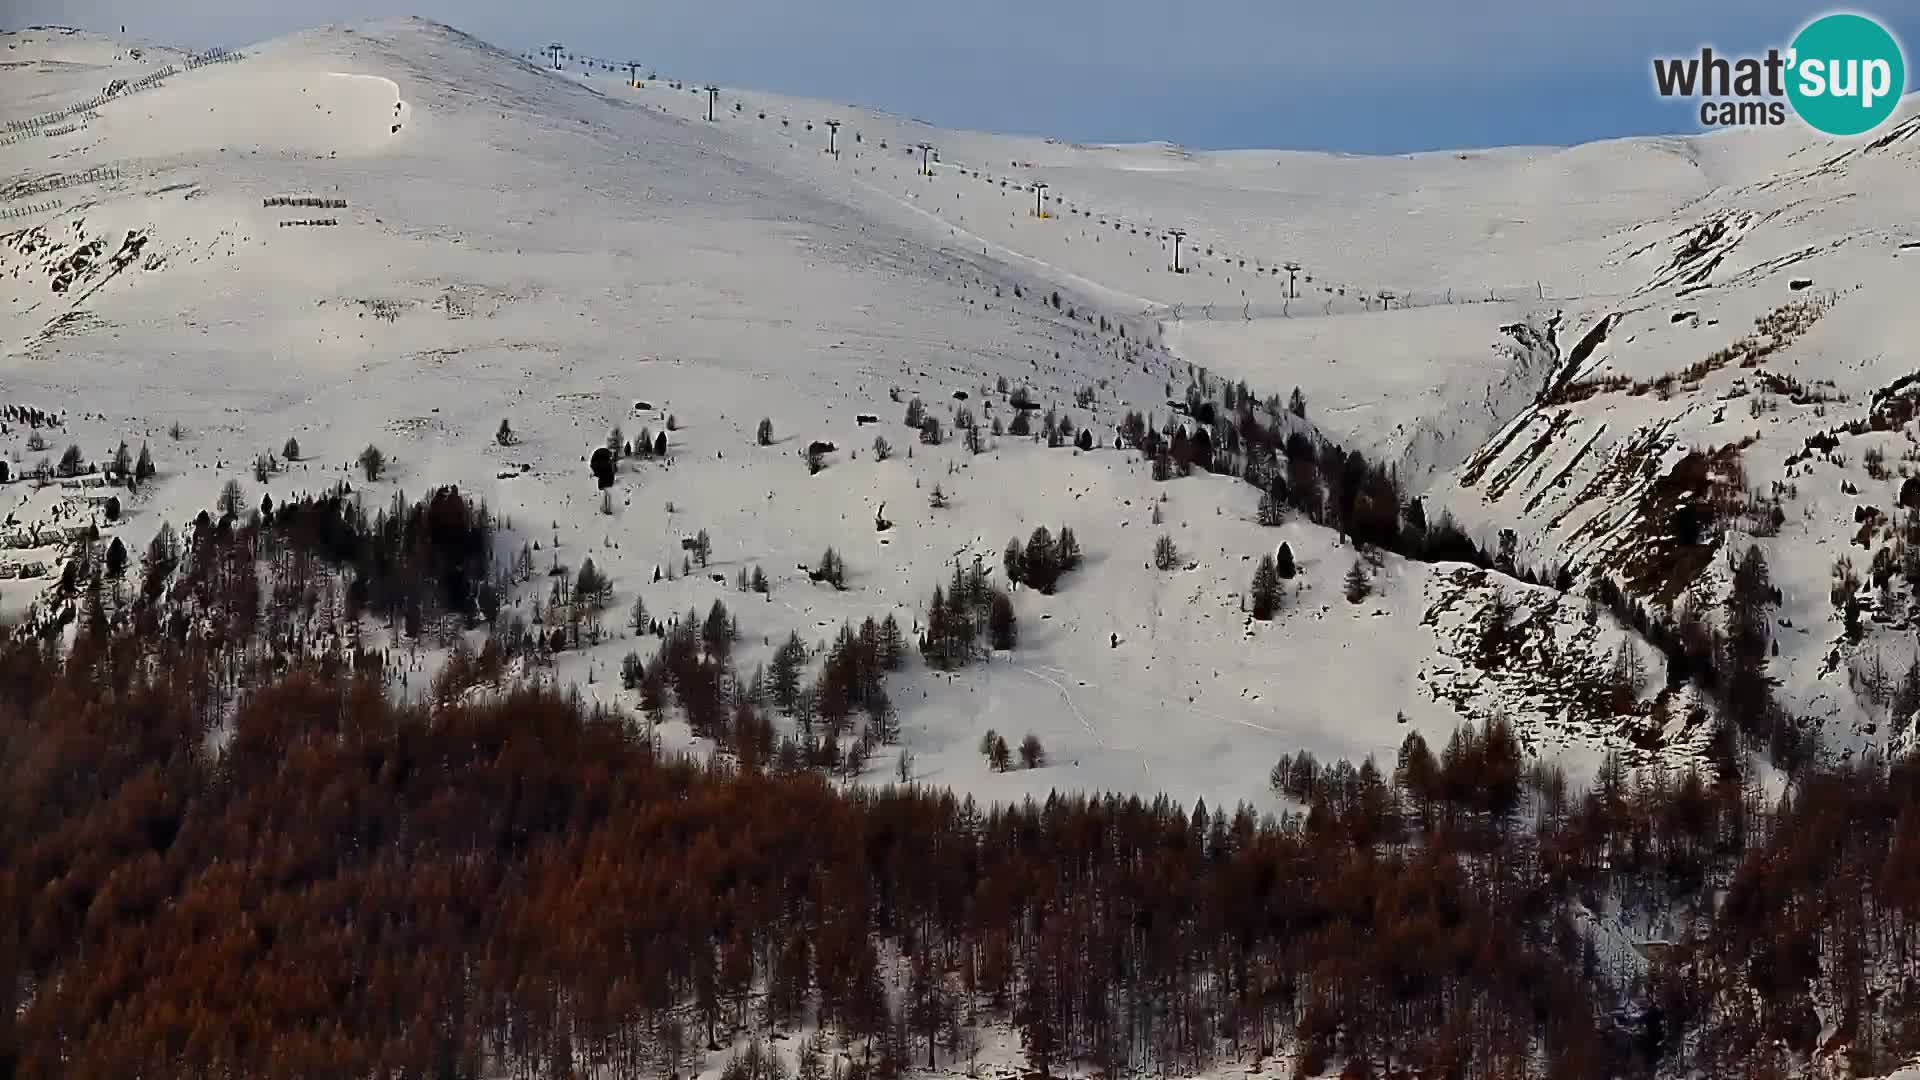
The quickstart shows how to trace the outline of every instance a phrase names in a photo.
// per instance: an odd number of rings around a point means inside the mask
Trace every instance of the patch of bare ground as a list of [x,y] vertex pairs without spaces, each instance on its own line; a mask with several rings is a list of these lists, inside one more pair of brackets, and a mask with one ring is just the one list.
[[1653,393],[1665,401],[1677,393],[1696,391],[1709,375],[1736,363],[1743,368],[1757,367],[1765,358],[1785,348],[1809,330],[1831,306],[1832,301],[1822,296],[1786,303],[1755,319],[1755,330],[1683,369],[1666,372],[1648,380],[1635,380],[1620,374],[1569,382],[1551,392],[1542,404],[1551,405],[1573,404],[1601,394],[1618,393],[1640,396]]
[[1707,450],[1692,450],[1649,487],[1642,499],[1637,533],[1626,547],[1620,573],[1631,591],[1662,603],[1672,603],[1711,563],[1721,545],[1727,524],[1745,510],[1749,496],[1741,453],[1749,441]]

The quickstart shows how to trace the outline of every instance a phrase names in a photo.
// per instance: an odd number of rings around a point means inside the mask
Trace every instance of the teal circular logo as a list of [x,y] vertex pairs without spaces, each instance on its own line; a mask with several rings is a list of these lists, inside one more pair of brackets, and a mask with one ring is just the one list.
[[1824,134],[1850,137],[1873,130],[1888,118],[1897,106],[1906,87],[1906,74],[1901,46],[1890,32],[1874,20],[1858,14],[1838,13],[1819,17],[1801,30],[1791,43],[1787,95],[1796,113],[1809,125]]

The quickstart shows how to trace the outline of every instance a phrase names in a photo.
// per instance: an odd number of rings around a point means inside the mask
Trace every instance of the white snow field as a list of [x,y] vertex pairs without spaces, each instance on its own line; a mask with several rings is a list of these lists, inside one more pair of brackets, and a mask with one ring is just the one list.
[[[1138,453],[1110,448],[1124,410],[1147,409],[1163,427],[1198,367],[1267,395],[1303,388],[1311,421],[1340,443],[1398,461],[1406,478],[1486,538],[1513,528],[1525,567],[1609,566],[1639,551],[1634,500],[1687,451],[1762,435],[1746,452],[1747,486],[1806,476],[1767,548],[1793,624],[1778,667],[1795,700],[1865,735],[1873,717],[1825,655],[1840,635],[1822,583],[1855,534],[1854,502],[1892,509],[1911,427],[1841,443],[1846,465],[1783,464],[1810,434],[1867,412],[1873,392],[1913,368],[1920,119],[1907,118],[1882,145],[1829,146],[1779,132],[1392,157],[1093,146],[944,130],[867,110],[723,89],[712,123],[700,84],[552,71],[428,21],[399,20],[305,32],[189,69],[184,55],[63,31],[7,34],[0,102],[0,216],[0,449],[14,478],[71,442],[103,461],[120,440],[150,444],[160,477],[109,523],[95,486],[0,483],[0,610],[16,615],[45,595],[76,527],[95,521],[137,553],[161,522],[185,523],[236,476],[258,502],[251,461],[296,436],[304,458],[263,486],[276,500],[350,480],[373,507],[448,482],[484,496],[547,561],[591,558],[615,580],[617,613],[639,592],[662,617],[723,598],[739,615],[746,672],[792,631],[818,643],[846,620],[895,612],[911,628],[957,560],[998,568],[1008,538],[1071,525],[1088,557],[1052,597],[1018,590],[1019,647],[948,676],[912,664],[889,682],[918,779],[1000,800],[1057,789],[1134,789],[1277,808],[1266,774],[1282,752],[1387,756],[1415,728],[1440,743],[1461,719],[1508,715],[1530,748],[1586,771],[1607,748],[1684,761],[1705,729],[1595,710],[1588,692],[1627,633],[1577,597],[1463,567],[1378,558],[1373,598],[1350,605],[1340,586],[1357,553],[1306,522],[1259,527],[1254,489],[1221,475],[1154,483]],[[1001,377],[1096,433],[1091,453],[998,436],[984,454],[916,444],[904,403],[1011,419]],[[1782,304],[1820,298],[1825,317],[1753,368],[1734,361],[1663,393],[1613,388],[1569,401],[1568,383],[1651,378],[1701,361]],[[627,462],[605,515],[585,459],[614,426],[661,431],[672,418],[671,462]],[[619,658],[651,644],[620,635],[560,661],[557,678],[631,709]],[[1240,609],[1255,559],[1286,541],[1302,565],[1279,619],[1255,624]],[[1528,629],[1522,654],[1489,670],[1472,642],[1496,591]],[[974,749],[986,729],[1043,739],[1048,766],[994,774]],[[714,564],[678,581],[651,581],[701,528],[714,537]],[[1764,373],[1834,380],[1845,401],[1795,405]],[[848,590],[813,584],[801,569],[831,544],[846,556]],[[370,442],[395,462],[384,480],[364,485],[350,462]],[[50,123],[27,124],[170,65],[179,69]],[[1149,566],[1156,534],[1171,534],[1191,567],[1162,574]],[[1912,639],[1894,611],[1854,652]],[[766,599],[733,591],[739,569],[761,567],[774,583]],[[1856,442],[1889,447],[1887,478],[1868,480]],[[814,439],[837,446],[812,477],[801,452]],[[1185,228],[1179,275],[1165,228]],[[492,438],[503,418],[522,436],[508,448]],[[772,419],[775,445],[754,445],[760,418]],[[1604,318],[1605,342],[1574,347]]]

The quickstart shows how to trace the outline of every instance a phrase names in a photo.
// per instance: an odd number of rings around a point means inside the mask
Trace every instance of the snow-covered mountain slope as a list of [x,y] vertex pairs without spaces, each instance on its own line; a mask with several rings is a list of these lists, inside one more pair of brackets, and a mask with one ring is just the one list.
[[4,34],[5,53],[0,56],[0,78],[4,78],[8,93],[0,102],[0,127],[9,138],[35,127],[58,126],[60,120],[80,113],[76,107],[97,99],[117,80],[137,92],[143,79],[153,83],[169,68],[180,69],[196,60],[195,55],[175,48],[126,42],[62,27],[40,27]]
[[[1340,587],[1357,554],[1331,533],[1300,522],[1262,529],[1253,488],[1218,476],[1155,483],[1137,452],[1110,449],[1124,410],[1149,410],[1163,426],[1199,367],[1269,395],[1303,387],[1312,421],[1346,445],[1401,455],[1441,504],[1484,530],[1520,529],[1526,565],[1614,557],[1532,483],[1513,430],[1542,422],[1541,388],[1572,363],[1641,363],[1635,341],[1720,342],[1781,303],[1844,288],[1829,272],[1800,293],[1751,274],[1694,327],[1671,318],[1662,268],[1734,190],[1780,213],[1747,223],[1716,281],[1789,253],[1788,228],[1869,230],[1910,151],[1899,142],[1818,170],[1812,157],[1692,139],[1390,158],[1082,146],[933,129],[885,114],[725,89],[711,123],[699,85],[551,71],[432,23],[405,20],[297,34],[213,63],[64,32],[8,35],[2,99],[27,135],[0,148],[0,405],[12,478],[73,443],[99,462],[122,440],[150,444],[160,476],[112,516],[90,481],[0,484],[7,547],[0,607],[15,613],[43,594],[88,522],[139,552],[162,520],[184,523],[239,477],[251,502],[353,481],[373,506],[447,482],[481,493],[548,562],[591,558],[614,578],[618,609],[638,593],[662,615],[724,599],[739,612],[746,672],[792,631],[819,642],[845,620],[894,613],[912,628],[956,561],[994,567],[1008,538],[1069,524],[1088,555],[1055,596],[1017,591],[1018,648],[947,676],[915,665],[889,683],[920,778],[1001,798],[1059,788],[1123,787],[1269,804],[1266,773],[1279,753],[1389,754],[1410,729],[1440,743],[1460,719],[1510,716],[1529,746],[1584,767],[1605,748],[1689,756],[1703,735],[1679,707],[1604,694],[1607,661],[1627,634],[1571,596],[1465,568],[1376,558],[1373,598],[1349,604]],[[944,421],[961,403],[986,425],[1014,414],[1003,380],[1098,436],[1090,452],[997,435],[983,453],[919,443],[901,420],[913,396]],[[1896,236],[1878,233],[1839,252],[1890,248],[1793,349],[1804,348],[1851,310],[1897,364]],[[585,461],[613,427],[670,431],[671,461],[629,461],[604,508]],[[1301,564],[1280,619],[1254,624],[1240,610],[1255,559],[1286,541]],[[560,660],[557,677],[631,708],[617,677],[621,655],[648,643],[616,638]],[[974,750],[985,729],[1043,739],[1049,767],[992,773]],[[1577,401],[1580,416],[1642,406],[1636,426],[1674,425],[1688,399],[1617,391]],[[714,564],[676,581],[652,580],[702,528],[714,538]],[[848,590],[814,584],[803,571],[831,544],[847,558]],[[302,458],[261,484],[251,464],[293,437]],[[381,481],[363,484],[351,461],[370,442],[394,461]],[[765,600],[732,591],[739,570],[760,567],[774,583]],[[1763,186],[1775,159],[1810,170],[1794,189]],[[1182,570],[1150,569],[1159,532],[1181,548]],[[1803,206],[1807,190],[1871,179],[1875,187]],[[1604,348],[1572,345],[1602,315],[1613,315]],[[802,449],[818,439],[836,447],[810,477]],[[1633,437],[1615,420],[1589,456]],[[1177,275],[1165,227],[1187,228]],[[1822,575],[1824,547],[1793,558]]]
[[[1522,564],[1612,569],[1644,596],[1671,600],[1689,592],[1711,605],[1721,599],[1730,560],[1754,542],[1766,553],[1782,597],[1775,670],[1797,712],[1849,720],[1869,737],[1885,710],[1863,706],[1848,686],[1863,661],[1902,672],[1913,657],[1907,612],[1912,578],[1904,564],[1906,506],[1920,505],[1920,488],[1902,491],[1917,459],[1909,383],[1920,366],[1912,297],[1920,292],[1920,118],[1910,106],[1903,120],[1874,140],[1846,147],[1812,145],[1788,156],[1772,179],[1718,189],[1708,198],[1621,235],[1609,266],[1633,269],[1640,282],[1624,295],[1570,302],[1537,326],[1555,359],[1524,408],[1433,490],[1433,497],[1486,528],[1514,527]],[[1841,557],[1882,590],[1863,592],[1868,630],[1849,641],[1839,603],[1829,595]]]
[[[1093,147],[929,129],[889,117],[746,93],[720,120],[801,150],[812,139],[795,117],[831,114],[900,145],[934,141],[959,191],[935,193],[895,166],[893,184],[941,216],[1031,260],[1146,301],[1180,358],[1261,389],[1304,387],[1317,426],[1343,443],[1398,461],[1407,480],[1492,546],[1512,529],[1517,565],[1542,573],[1603,571],[1668,612],[1685,595],[1709,612],[1723,599],[1729,558],[1757,542],[1774,568],[1779,661],[1769,673],[1790,710],[1824,719],[1842,748],[1885,739],[1887,696],[1857,691],[1912,662],[1899,489],[1915,470],[1907,380],[1916,370],[1911,304],[1920,264],[1915,175],[1920,162],[1920,95],[1872,138],[1837,143],[1795,128],[1387,158],[1269,152],[1190,153],[1171,146]],[[1841,557],[1872,587],[1860,593],[1868,630],[1850,636],[1830,592]],[[704,106],[651,82],[634,95],[691,116]],[[1185,228],[1183,275],[1169,274],[1171,227]],[[1700,517],[1697,542],[1678,543],[1674,514]],[[1034,181],[1053,220],[1036,221]],[[1299,266],[1291,298],[1285,265]]]

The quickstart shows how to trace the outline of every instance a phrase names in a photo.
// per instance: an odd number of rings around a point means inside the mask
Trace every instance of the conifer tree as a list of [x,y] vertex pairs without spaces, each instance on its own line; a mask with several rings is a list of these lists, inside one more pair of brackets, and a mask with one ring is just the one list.
[[730,655],[735,634],[731,618],[723,603],[716,598],[702,626],[701,637],[709,658],[715,662],[724,664]]
[[1155,568],[1164,572],[1176,569],[1180,561],[1180,553],[1170,535],[1163,533],[1158,536],[1155,542],[1153,561]]
[[612,588],[610,579],[600,572],[589,556],[583,560],[574,585],[573,599],[591,612],[602,608],[611,597]]
[[230,478],[222,488],[216,507],[222,517],[238,519],[246,511],[248,502],[239,480]]
[[1013,649],[1017,642],[1017,627],[1015,611],[1010,598],[1006,593],[995,590],[992,595],[988,620],[988,629],[991,647],[1004,652]]
[[796,632],[791,632],[788,640],[776,649],[769,671],[769,688],[775,705],[784,713],[793,713],[801,682],[801,674],[806,662],[806,648]]
[[889,613],[881,622],[879,632],[879,660],[883,668],[890,671],[897,671],[903,666],[905,657],[905,639],[895,614]]
[[829,547],[822,555],[816,566],[814,573],[817,579],[828,582],[837,590],[844,589],[845,573],[844,562],[835,548]]
[[1258,508],[1258,524],[1268,527],[1275,527],[1283,524],[1285,505],[1272,489],[1262,493]]
[[1344,579],[1343,590],[1349,602],[1357,604],[1368,598],[1372,591],[1372,582],[1369,573],[1361,560],[1355,559]]
[[1273,618],[1279,607],[1281,585],[1272,556],[1263,555],[1253,575],[1249,593],[1250,612],[1254,618],[1265,621]]
[[1043,525],[1035,528],[1028,541],[1022,558],[1023,582],[1046,595],[1053,592],[1060,573],[1059,550],[1050,531]]
[[1290,580],[1297,575],[1296,563],[1289,544],[1284,541],[1280,546],[1276,555],[1276,572],[1281,580]]
[[1044,749],[1040,739],[1032,733],[1028,733],[1023,739],[1020,746],[1020,756],[1023,766],[1028,769],[1036,769],[1044,766],[1046,759]]
[[1082,553],[1071,526],[1062,526],[1057,542],[1057,564],[1060,572],[1065,573],[1077,569],[1081,563]]

